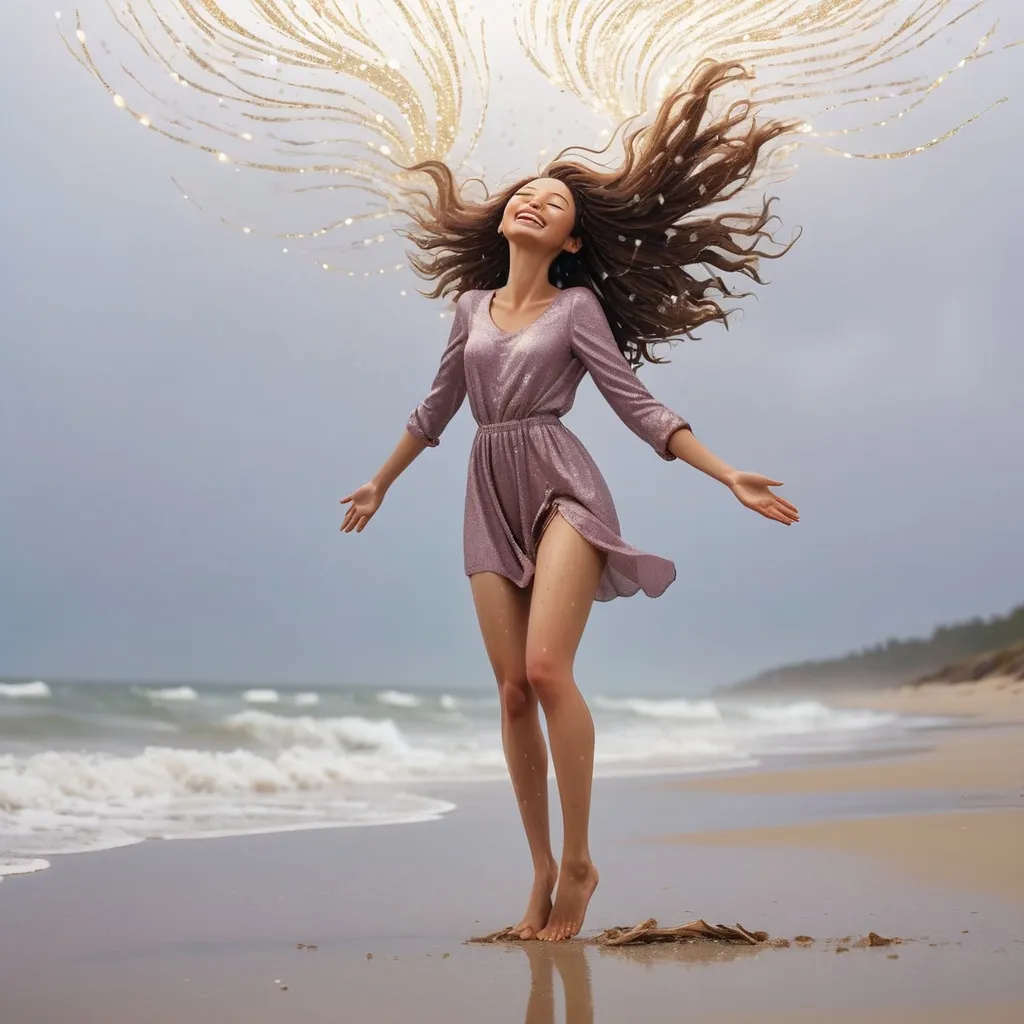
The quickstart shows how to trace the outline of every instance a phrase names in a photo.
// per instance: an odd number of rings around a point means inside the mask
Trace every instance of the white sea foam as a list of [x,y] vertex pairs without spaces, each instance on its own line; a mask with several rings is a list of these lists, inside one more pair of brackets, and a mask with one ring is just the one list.
[[370,794],[357,784],[364,777],[380,779],[380,770],[334,751],[292,747],[269,757],[240,749],[230,752],[151,747],[134,756],[52,750],[26,757],[0,756],[0,828],[6,850],[18,857],[109,848],[153,838],[203,837],[317,827],[361,825],[430,820],[452,809],[446,802],[380,789]]
[[848,732],[877,729],[893,723],[898,719],[894,714],[870,710],[834,709],[812,700],[789,704],[771,705],[748,705],[736,711],[765,733],[790,733],[796,735],[819,731]]
[[264,746],[278,748],[297,745],[341,751],[365,751],[382,750],[400,753],[408,751],[409,746],[394,722],[389,719],[374,720],[357,717],[317,718],[310,716],[288,717],[251,709],[234,715],[223,723],[224,728],[235,733],[240,733]]
[[308,692],[306,693],[299,693],[294,696],[294,701],[295,706],[304,707],[311,707],[320,704],[320,695],[314,692]]
[[280,696],[276,690],[270,689],[251,689],[246,691],[242,694],[242,698],[245,702],[253,704],[277,704],[280,700]]
[[393,690],[386,690],[377,694],[376,699],[378,703],[393,707],[408,708],[414,708],[422,705],[422,699],[415,695]]
[[39,858],[26,859],[22,858],[0,857],[0,881],[4,876],[32,873],[44,870],[50,866],[47,860]]
[[199,694],[194,688],[186,686],[149,690],[144,691],[150,699],[159,702],[192,702],[199,699]]
[[37,680],[25,683],[0,683],[0,697],[19,699],[43,699],[51,696],[51,690],[46,682]]
[[651,718],[682,719],[698,721],[721,721],[722,714],[717,705],[711,700],[688,700],[683,698],[665,699],[630,698],[611,698],[598,696],[595,700],[595,706],[603,710],[625,712],[634,715]]
[[442,694],[439,699],[439,704],[442,709],[448,711],[454,711],[458,709],[460,705],[458,699],[447,694]]

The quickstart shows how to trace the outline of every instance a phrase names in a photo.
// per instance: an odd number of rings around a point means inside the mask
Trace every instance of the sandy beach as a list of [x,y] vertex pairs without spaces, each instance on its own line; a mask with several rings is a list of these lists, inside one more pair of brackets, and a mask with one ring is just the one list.
[[[922,734],[930,749],[876,759],[680,780],[656,776],[599,780],[595,791],[594,848],[603,875],[583,939],[607,927],[656,917],[666,925],[699,918],[764,930],[774,937],[812,936],[814,943],[779,948],[705,945],[606,949],[587,944],[466,945],[464,940],[513,922],[529,886],[528,863],[506,785],[476,784],[437,792],[458,808],[438,821],[368,828],[342,828],[212,840],[152,842],[95,854],[57,857],[49,870],[0,884],[0,1018],[5,1024],[227,1022],[510,1022],[532,1024],[619,1022],[641,1013],[650,1019],[700,1021],[875,1022],[1000,1024],[1024,1020],[1024,733],[1020,706],[982,712],[980,690],[963,701],[963,723]],[[871,932],[904,940],[893,946],[860,949],[856,941]],[[922,697],[889,693],[857,698],[861,706]]]

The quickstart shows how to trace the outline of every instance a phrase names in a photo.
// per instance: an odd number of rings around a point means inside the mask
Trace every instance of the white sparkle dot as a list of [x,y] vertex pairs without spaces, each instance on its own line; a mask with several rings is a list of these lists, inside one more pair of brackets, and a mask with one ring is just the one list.
[[147,116],[144,115],[139,117],[139,123],[144,127],[151,127],[151,119]]
[[253,135],[248,132],[243,132],[239,137],[245,141],[253,141]]
[[405,297],[407,293],[406,292],[405,290],[401,290],[399,294],[403,297]]
[[390,155],[391,151],[389,146],[385,145],[380,145],[380,152],[386,156]]
[[79,28],[76,32],[76,37],[80,43],[86,43],[86,36],[84,31]]
[[120,109],[124,109],[126,105],[126,101],[118,94],[113,95],[113,101],[114,105]]
[[217,160],[220,162],[225,163],[229,161],[229,157],[224,152],[219,152],[217,155]]
[[247,234],[251,234],[251,230],[253,230],[249,227],[243,227],[243,233]]
[[287,254],[289,251],[287,247],[282,248],[282,254]]
[[344,222],[345,226],[351,225],[353,222],[353,218],[351,217],[347,217]]
[[322,268],[326,271],[330,269],[328,264],[324,263],[326,264],[322,264]]
[[60,11],[56,11],[55,14],[55,19],[60,20],[62,16],[62,14]]

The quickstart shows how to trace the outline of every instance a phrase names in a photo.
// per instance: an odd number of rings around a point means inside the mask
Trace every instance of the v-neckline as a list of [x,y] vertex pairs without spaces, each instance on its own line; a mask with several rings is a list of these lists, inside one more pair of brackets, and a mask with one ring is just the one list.
[[486,301],[486,315],[491,328],[505,337],[513,337],[534,326],[549,313],[563,295],[567,289],[560,289],[556,295],[542,312],[529,323],[513,331],[508,331],[502,328],[494,321],[491,309],[497,289],[493,289],[488,294]]

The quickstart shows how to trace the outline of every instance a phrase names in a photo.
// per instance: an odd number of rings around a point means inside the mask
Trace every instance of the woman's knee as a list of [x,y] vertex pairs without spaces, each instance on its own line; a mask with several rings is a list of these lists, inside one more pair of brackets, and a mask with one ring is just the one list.
[[498,684],[499,694],[503,714],[510,718],[517,718],[529,713],[537,699],[525,675],[501,679]]
[[532,653],[528,651],[526,661],[526,677],[530,688],[542,705],[546,706],[556,699],[559,693],[563,691],[567,681],[571,683],[571,673],[566,672],[563,665],[543,652]]

